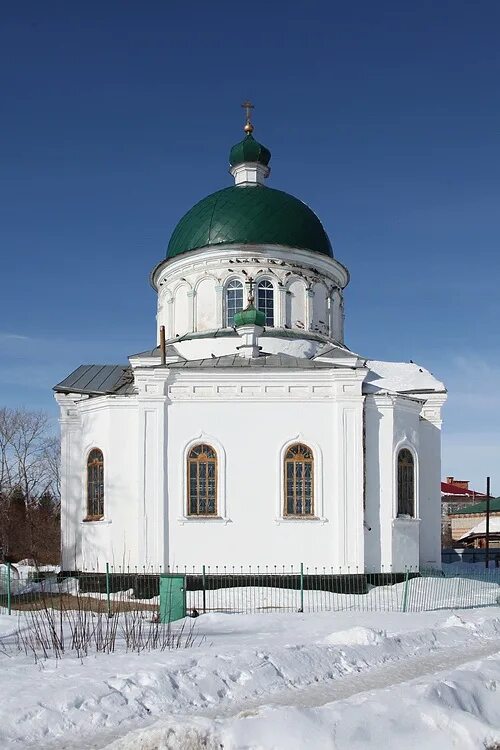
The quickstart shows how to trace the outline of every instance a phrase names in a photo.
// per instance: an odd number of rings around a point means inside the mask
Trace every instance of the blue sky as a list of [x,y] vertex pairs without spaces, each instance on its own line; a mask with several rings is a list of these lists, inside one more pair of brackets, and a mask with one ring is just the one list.
[[372,358],[420,362],[448,384],[450,395],[445,411],[443,473],[472,480],[478,490],[490,473],[496,494],[500,494],[499,212],[499,44],[500,5],[496,0],[313,2],[150,2],[4,2],[0,40],[2,107],[0,147],[0,247],[1,251],[0,404],[46,409],[57,415],[50,388],[81,363],[126,361],[127,355],[154,345],[156,297],[147,280],[151,268],[163,257],[174,224],[194,202],[231,181],[226,169],[229,147],[241,137],[241,100],[254,100],[256,134],[273,152],[270,184],[303,198],[321,217],[333,241],[335,254],[352,272],[346,295],[346,341],[352,349]]

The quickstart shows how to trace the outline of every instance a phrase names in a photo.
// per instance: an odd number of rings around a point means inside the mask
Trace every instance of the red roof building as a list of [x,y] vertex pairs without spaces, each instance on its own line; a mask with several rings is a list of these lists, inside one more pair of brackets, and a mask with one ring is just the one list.
[[485,497],[485,494],[471,489],[469,487],[469,480],[457,480],[452,476],[448,476],[445,481],[441,481],[441,492],[442,496],[461,497],[467,498],[468,500],[476,498],[481,498]]

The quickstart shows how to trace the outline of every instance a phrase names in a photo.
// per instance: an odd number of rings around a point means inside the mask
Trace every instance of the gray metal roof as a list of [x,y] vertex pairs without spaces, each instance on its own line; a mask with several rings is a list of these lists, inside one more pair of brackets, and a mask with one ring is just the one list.
[[[262,337],[267,337],[293,339],[308,339],[315,340],[322,343],[331,343],[333,339],[323,334],[307,330],[279,328],[274,328],[268,327],[263,330]],[[173,338],[169,339],[167,343],[172,344],[189,340],[197,339],[229,337],[239,338],[236,328],[232,327],[221,328],[205,331],[189,332]]]
[[[134,394],[133,375],[131,367],[126,365],[81,365],[65,379],[55,386],[53,390],[60,393],[70,393],[83,394],[91,396],[108,395],[127,395]],[[291,369],[332,369],[332,364],[304,358],[299,358],[284,354],[262,354],[257,358],[248,359],[236,354],[222,356],[196,360],[182,360],[166,365],[170,369],[256,368]]]
[[237,354],[231,354],[218,357],[214,357],[197,360],[186,360],[169,364],[168,367],[172,369],[197,369],[220,368],[246,368],[244,367],[257,368],[312,369],[333,369],[331,364],[305,358],[299,358],[284,354],[264,354],[256,358],[245,358]]
[[[146,350],[142,352],[136,353],[129,356],[132,357],[153,358],[161,356],[161,351],[160,346],[156,346],[155,348]],[[181,356],[176,348],[171,344],[167,344],[166,349],[166,357],[179,357]]]
[[134,393],[132,372],[130,367],[126,365],[81,365],[66,378],[54,387],[54,391],[62,393],[75,393],[93,395],[118,394],[123,395]]

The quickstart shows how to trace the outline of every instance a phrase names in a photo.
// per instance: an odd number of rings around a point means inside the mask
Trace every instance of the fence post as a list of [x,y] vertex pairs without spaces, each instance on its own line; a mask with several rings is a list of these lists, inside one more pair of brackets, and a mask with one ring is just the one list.
[[7,603],[8,615],[11,615],[11,563],[7,561]]
[[300,612],[304,612],[304,567],[302,561],[300,564]]
[[202,567],[202,600],[203,614],[207,613],[206,612],[206,568],[204,564]]
[[409,576],[409,572],[408,568],[406,568],[405,574],[404,589],[403,594],[402,611],[407,613],[408,596]]
[[110,588],[110,581],[109,564],[110,563],[106,562],[106,587],[107,609],[107,613],[108,619],[112,615],[111,611]]

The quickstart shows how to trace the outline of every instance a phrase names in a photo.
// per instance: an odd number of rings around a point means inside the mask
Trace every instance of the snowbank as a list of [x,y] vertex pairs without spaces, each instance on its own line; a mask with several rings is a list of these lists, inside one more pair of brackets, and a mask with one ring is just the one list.
[[[134,654],[118,653],[80,660],[64,656],[59,662],[48,661],[36,666],[28,656],[0,652],[0,667],[5,677],[0,683],[0,748],[76,748],[103,747],[138,727],[156,732],[170,732],[170,728],[150,726],[157,720],[177,718],[183,734],[171,734],[177,745],[159,744],[145,732],[144,743],[136,735],[118,748],[186,747],[185,726],[200,726],[215,743],[223,736],[224,748],[273,747],[262,740],[273,723],[284,733],[276,747],[298,748],[307,747],[334,747],[324,740],[339,717],[316,717],[317,708],[293,708],[287,717],[280,705],[262,707],[303,691],[336,687],[355,679],[361,691],[370,675],[390,669],[408,670],[410,662],[419,665],[432,658],[444,668],[451,658],[468,659],[478,647],[496,650],[500,637],[500,608],[452,614],[448,611],[407,615],[400,613],[346,613],[235,615],[211,614],[196,619],[197,633],[206,637],[203,645],[181,651]],[[350,727],[360,733],[352,749],[359,748],[366,721],[353,711]],[[11,635],[3,638],[4,644],[13,643],[12,618],[0,617],[0,629]],[[247,719],[233,717],[253,705]],[[299,744],[308,732],[312,732],[309,744]],[[365,747],[376,747],[370,733]],[[386,721],[390,704],[386,702],[383,711]],[[391,713],[400,715],[400,699],[394,696],[399,711]],[[238,744],[246,733],[247,745]]]
[[[494,580],[482,580],[473,578],[423,577],[388,586],[379,586],[371,588],[367,594],[346,594],[317,590],[303,591],[303,601],[299,590],[265,587],[240,587],[206,591],[205,600],[207,610],[246,613],[278,610],[299,611],[303,602],[304,611],[344,611],[355,610],[364,612],[379,611],[423,611],[446,608],[461,608],[496,605],[500,603],[500,585]],[[187,591],[187,609],[195,607],[198,611],[202,611],[203,600],[202,591]]]
[[228,718],[211,719],[202,717],[160,723],[155,727],[134,732],[106,746],[108,750],[181,750],[201,748],[208,750],[247,750],[251,749],[300,750],[311,748],[319,750],[414,750],[481,750],[498,742],[500,735],[500,704],[497,687],[500,677],[500,657],[474,663],[441,676],[419,680],[409,685],[390,686],[376,692],[361,692],[350,698],[314,707],[300,706],[293,702],[287,706],[263,705]]

